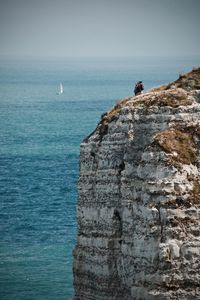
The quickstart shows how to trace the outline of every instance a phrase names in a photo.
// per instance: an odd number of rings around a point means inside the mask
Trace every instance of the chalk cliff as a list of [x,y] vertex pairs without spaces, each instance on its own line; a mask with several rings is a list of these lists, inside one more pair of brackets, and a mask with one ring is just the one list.
[[161,86],[139,96],[127,98],[121,101],[110,111],[103,115],[101,120],[94,132],[81,143],[80,160],[80,174],[78,184],[78,205],[77,209],[78,231],[77,242],[74,252],[74,283],[76,300],[147,299],[155,300],[180,299],[200,299],[200,235],[200,211],[200,68],[196,68],[189,73],[180,76],[178,80],[165,86]]

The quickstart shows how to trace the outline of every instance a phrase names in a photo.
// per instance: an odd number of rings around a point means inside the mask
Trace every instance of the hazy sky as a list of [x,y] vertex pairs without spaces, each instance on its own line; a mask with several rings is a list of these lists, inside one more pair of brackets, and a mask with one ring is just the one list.
[[76,56],[122,56],[153,55],[200,55],[200,38],[199,34],[200,22],[200,0],[88,0],[0,0],[0,55],[31,56],[57,56],[61,57]]

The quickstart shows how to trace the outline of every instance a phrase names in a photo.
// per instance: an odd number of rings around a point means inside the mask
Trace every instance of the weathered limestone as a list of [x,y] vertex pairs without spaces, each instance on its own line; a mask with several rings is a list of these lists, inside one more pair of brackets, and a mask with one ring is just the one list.
[[[182,299],[200,299],[200,231],[199,227],[200,223],[200,115],[199,92],[200,69],[195,69],[172,84],[135,97],[125,99],[118,104],[109,112],[103,116],[95,131],[81,143],[80,164],[80,173],[78,185],[79,196],[77,209],[78,227],[77,245],[74,251],[74,283],[76,300],[147,299],[153,300]],[[184,86],[179,82],[184,80]]]

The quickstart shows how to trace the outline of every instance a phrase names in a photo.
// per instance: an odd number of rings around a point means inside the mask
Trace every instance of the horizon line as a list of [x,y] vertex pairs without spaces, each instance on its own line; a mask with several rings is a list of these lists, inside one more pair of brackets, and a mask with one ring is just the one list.
[[178,54],[172,55],[165,55],[167,54],[161,55],[162,54],[156,55],[123,55],[113,56],[109,55],[105,56],[106,55],[100,56],[101,55],[93,56],[69,56],[47,56],[19,55],[12,55],[0,54],[0,60],[26,60],[63,60],[67,59],[68,60],[73,59],[71,60],[80,59],[106,59],[118,59],[145,58],[181,58],[200,58],[200,54],[194,54],[176,55]]

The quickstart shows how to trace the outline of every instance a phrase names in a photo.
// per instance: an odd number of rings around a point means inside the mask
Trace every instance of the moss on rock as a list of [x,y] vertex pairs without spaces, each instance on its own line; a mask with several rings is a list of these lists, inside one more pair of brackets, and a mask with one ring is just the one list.
[[193,182],[193,189],[191,194],[187,200],[187,202],[188,202],[192,205],[199,205],[200,203],[200,178],[196,179],[194,179]]
[[198,150],[196,147],[191,134],[183,132],[179,130],[175,129],[169,129],[164,131],[157,134],[154,139],[154,143],[158,144],[165,152],[171,154],[171,159],[173,162],[177,162],[187,164],[194,163],[194,165],[197,161],[198,154]]

